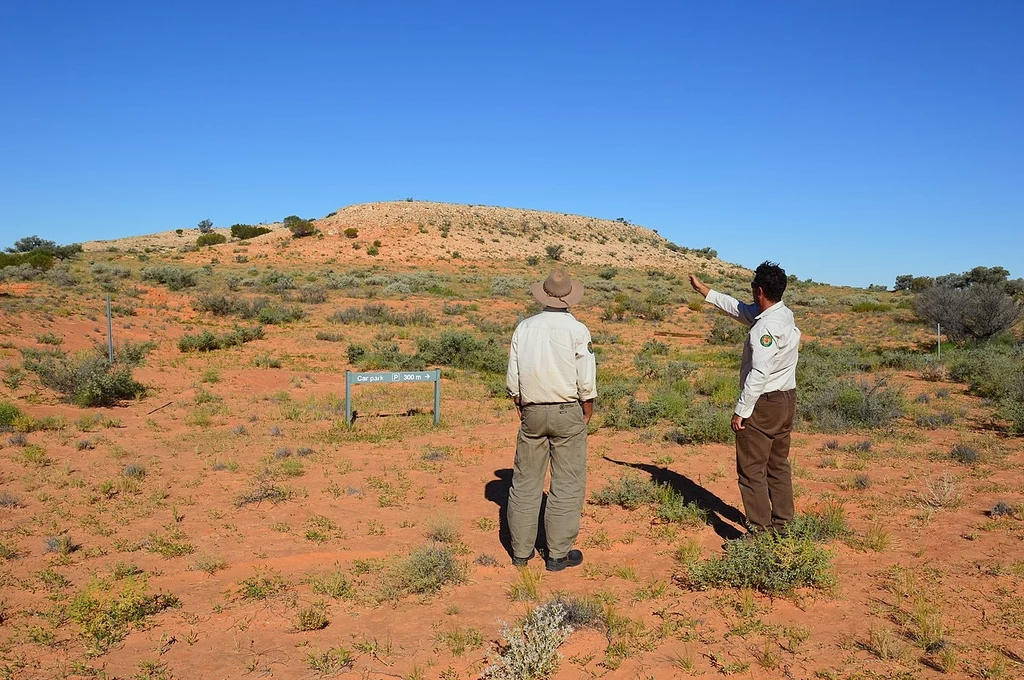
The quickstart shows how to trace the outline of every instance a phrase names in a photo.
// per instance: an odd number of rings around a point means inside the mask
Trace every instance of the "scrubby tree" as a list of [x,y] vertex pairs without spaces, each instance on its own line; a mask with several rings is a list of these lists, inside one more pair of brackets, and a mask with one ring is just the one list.
[[1022,317],[1022,305],[1001,286],[991,283],[981,283],[964,288],[936,285],[918,293],[915,299],[915,311],[921,319],[932,324],[938,323],[949,338],[954,341],[975,340],[987,340],[1009,329]]
[[313,235],[318,231],[311,221],[303,219],[297,216],[294,215],[284,218],[283,225],[291,231],[293,238],[300,238]]
[[11,253],[24,253],[31,252],[35,250],[48,250],[52,251],[57,248],[57,244],[53,241],[43,239],[36,235],[21,238],[14,243],[13,247],[8,247],[6,250]]
[[197,228],[201,234],[205,234],[209,233],[213,231],[213,222],[208,219],[204,219],[197,224]]

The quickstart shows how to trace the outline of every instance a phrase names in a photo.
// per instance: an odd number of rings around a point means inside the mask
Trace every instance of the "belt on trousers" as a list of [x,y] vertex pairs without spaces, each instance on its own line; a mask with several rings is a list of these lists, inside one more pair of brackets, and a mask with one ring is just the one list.
[[579,404],[579,401],[571,401],[569,402],[556,402],[538,403],[534,403],[522,404],[521,407],[534,406],[564,406],[568,405]]

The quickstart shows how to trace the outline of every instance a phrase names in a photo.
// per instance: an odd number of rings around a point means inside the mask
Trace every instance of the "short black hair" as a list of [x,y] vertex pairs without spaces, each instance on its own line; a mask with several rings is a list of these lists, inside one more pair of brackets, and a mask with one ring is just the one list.
[[781,301],[788,282],[787,276],[784,270],[776,263],[768,261],[764,261],[756,268],[752,286],[762,288],[765,296],[773,302],[777,302]]

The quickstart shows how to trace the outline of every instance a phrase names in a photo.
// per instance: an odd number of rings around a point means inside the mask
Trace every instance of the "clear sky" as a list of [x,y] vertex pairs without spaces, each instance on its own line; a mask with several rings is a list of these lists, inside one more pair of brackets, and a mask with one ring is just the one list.
[[206,217],[219,226],[279,220],[290,214],[316,218],[347,204],[407,198],[540,209],[631,220],[688,247],[713,246],[724,259],[750,266],[770,257],[800,277],[840,284],[892,283],[898,273],[932,275],[997,264],[1024,275],[1024,1],[862,0],[647,2],[258,1],[95,2],[0,0],[0,246],[32,233],[64,243],[194,226]]

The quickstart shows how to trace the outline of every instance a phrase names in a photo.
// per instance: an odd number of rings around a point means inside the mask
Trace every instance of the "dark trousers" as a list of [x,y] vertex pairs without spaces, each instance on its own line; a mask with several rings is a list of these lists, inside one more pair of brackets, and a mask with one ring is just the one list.
[[758,400],[750,417],[744,421],[744,429],[736,433],[736,447],[738,482],[748,524],[751,530],[780,529],[794,517],[793,487],[789,460],[790,442],[796,402],[796,390],[765,393]]

